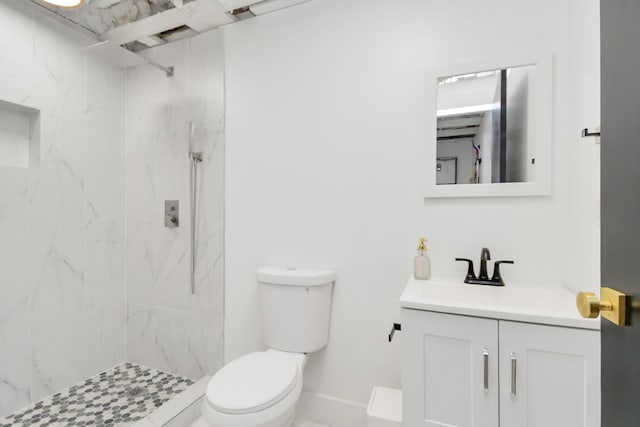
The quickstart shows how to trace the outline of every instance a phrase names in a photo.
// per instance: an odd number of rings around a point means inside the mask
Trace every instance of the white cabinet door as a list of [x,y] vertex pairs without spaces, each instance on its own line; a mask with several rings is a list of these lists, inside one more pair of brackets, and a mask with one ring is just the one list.
[[403,425],[411,427],[498,427],[498,321],[492,320],[407,309],[402,309],[402,315],[404,352],[403,375]]
[[598,332],[594,331],[503,321],[499,321],[500,359],[500,414],[501,427],[600,427],[599,349],[600,345]]

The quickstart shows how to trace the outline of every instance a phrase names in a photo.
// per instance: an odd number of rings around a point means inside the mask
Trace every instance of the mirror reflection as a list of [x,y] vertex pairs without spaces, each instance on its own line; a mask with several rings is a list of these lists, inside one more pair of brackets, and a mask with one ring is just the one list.
[[437,134],[436,185],[495,183],[530,182],[535,181],[535,122],[534,95],[535,64],[438,78],[437,93]]

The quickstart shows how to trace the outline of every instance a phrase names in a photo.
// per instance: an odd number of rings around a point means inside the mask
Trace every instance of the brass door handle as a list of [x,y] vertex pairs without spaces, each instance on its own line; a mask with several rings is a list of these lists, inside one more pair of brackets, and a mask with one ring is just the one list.
[[602,299],[600,299],[592,292],[580,292],[577,294],[576,303],[578,310],[582,317],[589,318],[597,318],[599,314],[608,320],[620,326],[627,325],[626,312],[626,295],[611,288],[603,287],[601,290]]
[[614,308],[612,301],[599,300],[595,293],[591,292],[579,292],[576,301],[578,310],[583,318],[597,318],[601,311],[612,311]]

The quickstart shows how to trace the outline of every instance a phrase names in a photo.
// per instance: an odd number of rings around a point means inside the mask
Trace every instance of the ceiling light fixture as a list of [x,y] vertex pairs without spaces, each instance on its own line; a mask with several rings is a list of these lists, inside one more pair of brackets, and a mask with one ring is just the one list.
[[79,7],[83,4],[84,0],[44,0],[44,2],[51,4],[58,7],[67,8],[74,8]]

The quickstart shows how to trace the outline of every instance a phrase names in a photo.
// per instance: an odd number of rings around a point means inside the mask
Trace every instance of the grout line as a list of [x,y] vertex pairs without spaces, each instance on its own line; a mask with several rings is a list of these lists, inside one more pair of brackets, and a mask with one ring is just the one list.
[[[104,417],[124,418],[116,424],[126,423],[130,417],[131,425],[190,388],[195,382],[184,377],[129,362],[124,362],[50,395],[0,420],[0,426],[9,427],[47,421],[47,416],[59,418],[55,425],[73,426],[88,419],[99,421],[96,410],[104,413]],[[134,395],[122,394],[123,391],[141,389],[146,394]],[[158,377],[156,381],[148,385],[149,375],[153,378]],[[140,407],[140,398],[144,398],[144,408]],[[156,407],[158,398],[162,401],[161,406]],[[167,382],[172,386],[167,393]],[[74,403],[68,403],[70,400],[78,400]],[[116,405],[115,411],[109,408]],[[103,396],[104,391],[111,392]],[[115,402],[108,402],[115,398]],[[59,411],[63,408],[67,411]]]

